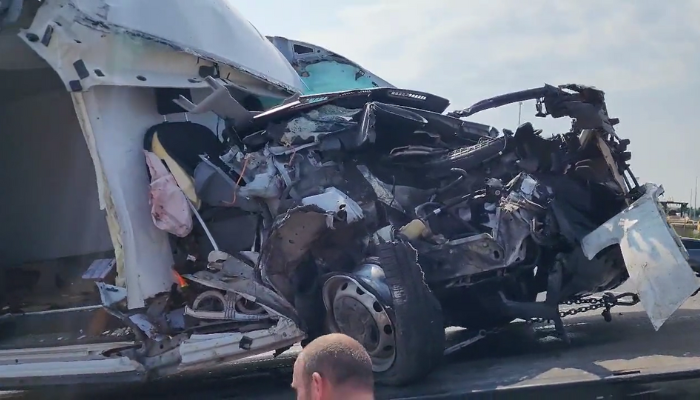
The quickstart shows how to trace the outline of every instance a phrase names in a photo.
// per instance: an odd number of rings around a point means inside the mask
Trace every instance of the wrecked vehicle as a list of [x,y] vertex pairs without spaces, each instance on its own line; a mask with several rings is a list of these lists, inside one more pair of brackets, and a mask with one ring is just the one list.
[[[309,339],[330,331],[346,333],[358,339],[369,350],[379,382],[402,385],[431,371],[444,353],[444,327],[459,326],[482,332],[503,326],[516,319],[553,321],[562,340],[569,340],[561,317],[600,308],[608,321],[612,306],[642,303],[656,329],[700,287],[681,240],[667,222],[657,200],[664,190],[653,184],[639,185],[629,167],[628,139],[621,139],[613,128],[619,121],[608,117],[603,91],[579,85],[550,86],[506,94],[477,103],[468,109],[444,114],[449,101],[431,94],[391,88],[357,90],[290,98],[282,106],[254,115],[241,108],[214,79],[208,79],[214,93],[197,105],[183,98],[173,100],[190,113],[215,111],[227,122],[223,142],[180,137],[166,144],[158,139],[179,129],[163,123],[158,138],[146,135],[146,152],[154,152],[171,167],[180,187],[194,187],[187,195],[191,203],[203,205],[198,231],[172,243],[181,253],[179,271],[189,280],[225,291],[223,283],[244,275],[280,295]],[[572,118],[571,131],[545,138],[530,122],[496,136],[492,129],[459,119],[484,110],[527,100],[536,100],[537,117]],[[637,292],[619,295],[608,293],[596,300],[587,296],[616,288],[632,277]],[[244,212],[247,223],[217,221],[213,215],[224,209]],[[560,312],[560,304],[587,304],[583,310]],[[536,301],[540,293],[546,293],[546,301]]]
[[[146,131],[164,121],[189,122],[217,136],[225,125],[216,114],[188,115],[170,100],[182,93],[196,101],[209,94],[206,76],[215,76],[248,111],[262,111],[278,105],[291,96],[309,92],[307,79],[324,81],[325,66],[309,69],[316,61],[344,65],[349,73],[373,77],[360,84],[392,86],[350,61],[312,45],[316,56],[305,54],[302,63],[295,67],[277,47],[302,43],[265,38],[226,1],[210,1],[201,4],[183,0],[154,0],[147,3],[127,0],[1,0],[0,7],[0,123],[3,169],[0,178],[5,186],[0,214],[2,241],[0,249],[0,390],[48,385],[139,381],[234,360],[296,343],[306,335],[292,319],[277,314],[273,309],[290,310],[271,290],[256,284],[230,299],[236,305],[235,317],[218,320],[222,326],[196,327],[186,321],[185,309],[202,313],[205,301],[183,303],[168,293],[186,283],[173,270],[173,256],[167,233],[153,223],[149,201],[149,171],[144,161],[143,142]],[[151,175],[167,178],[157,164]],[[204,30],[199,21],[210,21]]]
[[[278,352],[332,330],[356,337],[369,350],[379,382],[403,385],[432,371],[445,353],[445,326],[460,326],[479,331],[501,327],[515,319],[552,319],[566,341],[559,305],[586,300],[590,294],[611,290],[631,278],[654,327],[658,328],[699,286],[681,241],[667,223],[656,199],[663,190],[653,184],[639,185],[629,171],[628,141],[617,136],[600,90],[579,86],[548,86],[487,99],[465,110],[445,114],[449,101],[427,93],[394,88],[357,65],[353,74],[368,77],[329,92],[328,82],[307,66],[310,59],[344,63],[338,55],[295,49],[295,42],[263,37],[223,0],[197,4],[184,0],[57,0],[40,2],[1,2],[0,16],[28,29],[0,36],[16,57],[0,59],[3,96],[0,106],[6,167],[3,223],[2,313],[0,317],[0,389],[45,385],[141,381],[207,368],[268,351]],[[530,122],[504,132],[463,119],[483,110],[525,100],[537,100],[537,115],[573,118],[571,131],[545,138]],[[610,295],[593,304],[606,309],[624,300]],[[190,19],[221,24],[218,28],[199,31]]]

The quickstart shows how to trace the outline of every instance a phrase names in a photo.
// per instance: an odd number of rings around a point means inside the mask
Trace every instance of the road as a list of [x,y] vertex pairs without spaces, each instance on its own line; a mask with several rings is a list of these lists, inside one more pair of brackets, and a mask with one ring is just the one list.
[[[700,368],[700,345],[695,345],[700,327],[700,300],[699,296],[689,300],[658,332],[654,331],[644,312],[639,306],[614,309],[613,321],[607,324],[597,312],[565,319],[573,342],[568,346],[553,337],[553,326],[533,326],[515,323],[506,331],[483,340],[448,357],[443,366],[422,382],[411,387],[399,388],[378,387],[377,399],[396,399],[510,389],[574,382],[588,383],[604,380],[631,380],[638,379],[649,373],[675,373]],[[266,355],[244,362],[227,365],[203,375],[166,380],[144,387],[122,389],[99,394],[102,400],[114,398],[183,399],[290,399],[295,397],[289,387],[291,380],[291,368],[297,349],[293,348],[275,360]],[[81,398],[79,393],[64,393],[60,397],[53,391],[51,398]],[[700,394],[700,383],[674,390],[697,390]],[[29,399],[37,396],[18,394],[10,397],[18,399]],[[464,331],[449,331],[448,336],[453,339]],[[85,394],[84,398],[97,398],[94,394]]]

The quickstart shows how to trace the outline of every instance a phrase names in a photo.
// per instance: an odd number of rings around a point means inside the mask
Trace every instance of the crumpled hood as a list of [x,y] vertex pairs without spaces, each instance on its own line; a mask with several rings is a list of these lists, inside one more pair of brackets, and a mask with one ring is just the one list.
[[124,29],[131,33],[162,42],[224,63],[267,81],[271,84],[292,92],[303,92],[304,85],[294,69],[280,52],[247,20],[234,8],[231,0],[209,0],[203,1],[179,0],[70,0],[78,10],[93,20],[103,22],[107,25]]

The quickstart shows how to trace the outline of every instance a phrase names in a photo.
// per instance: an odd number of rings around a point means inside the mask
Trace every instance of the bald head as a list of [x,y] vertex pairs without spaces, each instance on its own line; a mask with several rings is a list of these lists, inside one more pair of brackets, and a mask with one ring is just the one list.
[[316,339],[307,345],[299,356],[303,364],[303,379],[308,382],[313,373],[318,373],[335,387],[351,386],[358,390],[366,390],[372,392],[374,384],[373,380],[372,361],[364,347],[356,340],[344,334],[327,334]]

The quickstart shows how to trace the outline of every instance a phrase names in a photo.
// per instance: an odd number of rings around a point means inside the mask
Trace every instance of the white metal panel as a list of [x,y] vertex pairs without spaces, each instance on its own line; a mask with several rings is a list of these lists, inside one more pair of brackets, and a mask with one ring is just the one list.
[[104,207],[113,209],[111,214],[117,218],[119,228],[117,233],[123,255],[117,252],[117,257],[123,261],[123,273],[128,293],[127,300],[129,309],[144,307],[146,300],[169,290],[174,281],[172,270],[173,261],[169,241],[166,233],[156,228],[152,221],[149,202],[149,184],[143,150],[143,137],[148,128],[162,121],[155,108],[155,97],[152,90],[144,88],[99,86],[86,93],[73,93],[76,107],[96,169]]
[[6,389],[31,388],[41,385],[64,385],[105,382],[136,382],[145,381],[146,377],[144,366],[126,357],[119,358],[107,358],[99,360],[77,361],[66,361],[44,362],[8,365],[0,365],[0,386]]
[[663,192],[663,188],[652,184],[645,184],[645,194],[626,209],[583,238],[582,249],[587,258],[591,259],[604,248],[619,243],[630,278],[636,288],[643,306],[655,329],[658,330],[671,315],[700,287],[700,283],[687,261],[688,255],[677,234],[669,225],[657,199]]
[[[265,39],[259,38],[258,42],[264,54],[250,60],[259,60],[261,64],[247,65],[180,43],[175,43],[163,38],[113,24],[98,10],[105,0],[79,2],[80,9],[74,4],[76,0],[46,0],[37,12],[29,28],[19,33],[19,38],[56,71],[70,91],[86,91],[97,85],[187,88],[206,87],[201,75],[201,68],[211,70],[229,84],[244,92],[272,98],[280,99],[301,91],[301,80],[281,54]],[[206,32],[211,33],[200,12],[189,14],[183,11],[175,15],[181,19],[169,23],[168,27],[179,32],[183,29],[198,38]],[[157,0],[137,4],[132,17],[140,21],[145,12],[152,18],[154,26],[161,26],[169,12],[153,12],[156,5],[168,8],[163,0]],[[290,69],[287,78],[269,76],[252,68],[270,65],[277,66],[280,71]],[[224,44],[236,42],[224,32],[218,38],[221,48],[229,48]],[[251,54],[233,53],[245,59]],[[128,18],[118,18],[120,22],[130,23]],[[289,85],[289,73],[296,83]],[[127,0],[123,5],[136,4]],[[270,73],[280,72],[273,68]],[[200,2],[188,2],[192,5]]]
[[[182,367],[197,365],[212,365],[226,361],[236,360],[281,348],[301,341],[306,335],[290,320],[286,318],[280,318],[277,324],[269,329],[253,331],[246,333],[224,333],[201,335],[193,335],[179,346],[182,359]],[[242,340],[249,341],[249,347],[242,345]]]
[[301,91],[303,85],[298,75],[282,54],[248,21],[235,9],[231,0],[147,0],[73,0],[79,10],[94,19],[138,33],[162,39],[185,49],[209,56],[246,70],[253,74],[264,77],[274,83]]
[[125,342],[103,343],[80,345],[73,345],[53,347],[12,349],[0,351],[0,365],[13,365],[18,363],[37,363],[78,360],[83,361],[105,359],[101,354],[108,350],[133,346],[136,342],[129,341]]

